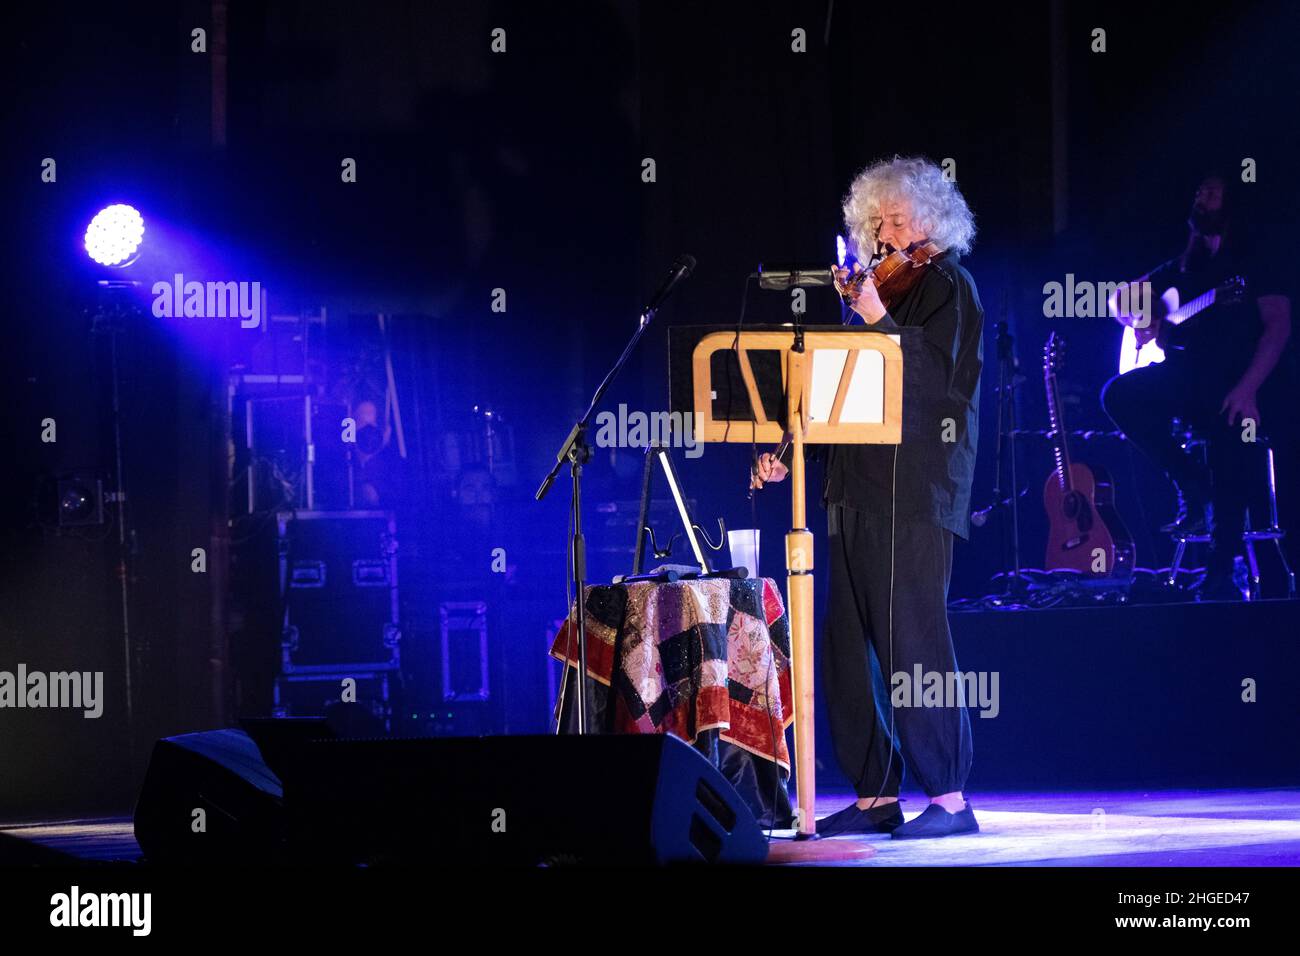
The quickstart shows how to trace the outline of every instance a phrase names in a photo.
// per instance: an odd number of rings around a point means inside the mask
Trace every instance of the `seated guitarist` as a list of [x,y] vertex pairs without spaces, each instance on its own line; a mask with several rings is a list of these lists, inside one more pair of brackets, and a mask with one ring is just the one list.
[[[1126,436],[1164,471],[1179,492],[1179,514],[1162,531],[1185,534],[1212,533],[1212,543],[1206,576],[1197,586],[1198,597],[1208,600],[1241,598],[1232,581],[1234,558],[1240,551],[1250,482],[1262,472],[1259,446],[1243,440],[1245,418],[1261,427],[1259,392],[1279,362],[1291,331],[1290,300],[1280,279],[1266,273],[1240,249],[1239,237],[1230,226],[1224,177],[1208,176],[1198,186],[1188,222],[1190,232],[1185,250],[1138,281],[1150,281],[1153,311],[1148,323],[1118,309],[1117,321],[1134,327],[1139,347],[1154,338],[1165,350],[1165,361],[1123,373],[1107,383],[1102,394],[1103,407]],[[1184,303],[1236,276],[1245,278],[1246,298],[1235,303],[1217,302],[1178,328],[1161,327],[1168,310],[1158,297],[1173,286]],[[1207,440],[1208,469],[1199,457],[1185,453],[1170,427],[1174,417],[1199,430]]]

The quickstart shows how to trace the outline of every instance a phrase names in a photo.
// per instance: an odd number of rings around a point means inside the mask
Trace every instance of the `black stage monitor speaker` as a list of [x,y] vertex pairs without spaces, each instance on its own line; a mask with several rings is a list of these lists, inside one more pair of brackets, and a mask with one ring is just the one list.
[[[254,741],[237,730],[161,740],[156,747],[136,812],[136,833],[147,860],[196,862],[228,859],[366,864],[433,862],[535,865],[545,863],[637,864],[701,862],[748,864],[766,860],[765,836],[735,790],[701,754],[677,738],[657,735],[531,736],[460,738],[306,739],[316,735],[309,727],[287,736],[273,734],[281,720],[248,726],[272,767],[262,764]],[[206,809],[207,833],[193,833],[194,809]]]
[[404,862],[449,862],[535,864],[551,861],[614,864],[707,862],[720,863],[762,863],[768,851],[763,833],[731,784],[698,752],[678,738],[662,735],[598,735],[594,736],[520,736],[313,741],[294,753],[294,759],[279,768],[290,813],[290,843],[308,858],[363,863]]
[[147,861],[166,863],[270,862],[281,858],[285,832],[281,782],[269,770],[254,742],[240,730],[221,730],[164,738],[155,744],[134,813],[135,836]]

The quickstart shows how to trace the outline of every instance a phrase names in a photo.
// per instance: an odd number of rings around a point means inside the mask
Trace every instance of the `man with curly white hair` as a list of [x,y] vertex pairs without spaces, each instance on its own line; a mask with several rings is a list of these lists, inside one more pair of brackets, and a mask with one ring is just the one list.
[[[969,250],[975,231],[973,215],[955,184],[927,159],[896,157],[870,165],[855,178],[842,209],[853,247],[862,261],[929,240],[943,250],[912,289],[887,310],[873,282],[849,283],[850,271],[836,269],[836,282],[864,323],[876,328],[920,327],[924,353],[909,368],[921,373],[908,392],[902,445],[825,445],[830,578],[830,601],[823,661],[835,754],[859,796],[855,803],[818,822],[819,834],[891,832],[894,838],[928,838],[975,832],[980,829],[963,792],[972,762],[971,729],[963,695],[906,695],[916,674],[938,674],[944,689],[962,687],[945,608],[955,537],[968,538],[970,495],[977,443],[983,312],[972,276],[957,262]],[[905,765],[931,802],[923,813],[905,823],[897,800]],[[768,453],[759,459],[755,484],[784,479],[787,467]],[[893,709],[885,683],[900,697]]]

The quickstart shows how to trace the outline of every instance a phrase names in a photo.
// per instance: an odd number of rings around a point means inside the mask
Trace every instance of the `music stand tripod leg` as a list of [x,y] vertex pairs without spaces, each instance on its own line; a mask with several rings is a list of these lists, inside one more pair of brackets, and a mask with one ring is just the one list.
[[814,708],[815,700],[813,657],[814,653],[813,626],[814,602],[813,557],[813,536],[806,526],[805,469],[801,421],[791,416],[791,430],[793,434],[791,472],[792,510],[792,527],[786,538],[787,585],[791,633],[797,799],[799,808],[799,835],[806,838],[814,836],[816,831],[815,814],[816,781]]

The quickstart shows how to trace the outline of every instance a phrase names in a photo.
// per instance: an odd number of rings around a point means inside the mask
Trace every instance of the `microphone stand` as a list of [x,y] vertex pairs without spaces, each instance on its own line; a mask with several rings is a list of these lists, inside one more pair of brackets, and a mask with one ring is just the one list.
[[[999,365],[998,396],[998,433],[993,497],[996,508],[1004,502],[1002,482],[1003,476],[1003,446],[1005,441],[1008,449],[1011,492],[1009,503],[1011,517],[1010,528],[1003,522],[1003,557],[1005,562],[1009,549],[1012,566],[1012,576],[1002,594],[994,599],[998,604],[1015,605],[1024,597],[1024,584],[1021,573],[1019,518],[1019,486],[1017,476],[1015,439],[1017,434],[1015,397],[1018,361],[1015,356],[1014,341],[1005,318],[996,324]],[[1008,530],[1010,539],[1008,549]]]
[[578,695],[576,709],[578,734],[587,734],[587,636],[585,622],[586,547],[582,529],[581,506],[581,478],[583,466],[591,459],[591,450],[585,438],[591,419],[608,388],[620,372],[657,311],[648,307],[641,315],[636,329],[624,350],[597,389],[584,415],[574,426],[560,448],[553,466],[536,493],[535,500],[541,501],[549,491],[564,463],[569,461],[572,479],[571,502],[573,529],[570,551],[570,579],[575,589],[579,663],[578,672]]
[[136,669],[141,648],[133,638],[131,624],[131,598],[133,575],[134,529],[128,528],[127,496],[124,479],[120,389],[119,340],[126,329],[127,322],[141,313],[133,298],[140,282],[100,280],[99,296],[92,315],[91,335],[107,335],[109,347],[114,466],[112,499],[116,506],[117,555],[116,572],[119,584],[126,732],[127,766],[134,777],[136,763],[133,673]]

